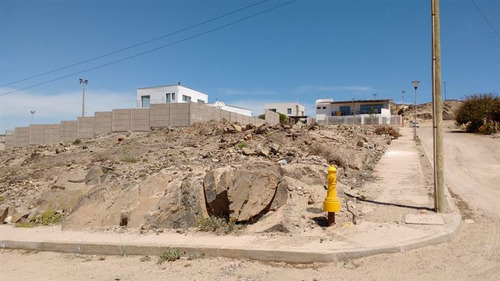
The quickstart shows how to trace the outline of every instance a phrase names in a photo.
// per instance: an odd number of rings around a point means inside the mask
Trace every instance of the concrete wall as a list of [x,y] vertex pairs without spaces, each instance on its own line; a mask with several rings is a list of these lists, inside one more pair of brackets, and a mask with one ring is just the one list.
[[260,125],[266,122],[273,124],[279,123],[279,114],[270,111],[266,112],[266,121],[260,119],[222,110],[219,108],[197,103],[173,103],[169,104],[151,104],[151,108],[127,109],[116,109],[110,112],[96,112],[95,117],[88,117],[78,118],[77,121],[63,121],[59,124],[51,125],[42,125],[38,124],[23,128],[17,128],[6,136],[6,148],[32,145],[47,144],[56,144],[60,142],[72,142],[77,139],[87,139],[92,138],[97,134],[116,132],[133,131],[148,131],[152,128],[163,127],[185,127],[197,122],[205,122],[213,120],[219,121],[223,119],[232,122],[237,122],[243,125],[249,124]]
[[270,124],[272,125],[279,124],[280,122],[280,120],[279,113],[274,112],[269,110],[266,110],[265,113],[265,121]]
[[29,127],[16,127],[14,131],[15,133],[15,138],[16,144],[15,142],[15,147],[19,147],[28,146],[29,144]]
[[94,122],[95,124],[95,117],[78,117],[77,122],[77,138],[80,139],[89,139],[94,137],[95,135],[94,131],[95,129]]
[[148,108],[140,108],[138,109],[132,109],[131,112],[131,131],[149,131],[151,130],[150,123],[150,109]]
[[13,130],[6,130],[5,135],[5,149],[10,149],[15,147],[16,142],[15,135],[15,131]]
[[98,134],[104,134],[111,133],[112,131],[112,114],[114,114],[111,111],[107,112],[96,112],[95,115],[95,133]]
[[60,135],[60,140],[64,142],[69,142],[73,141],[77,139],[77,121],[61,121],[60,126],[61,126]]
[[175,127],[185,127],[190,125],[190,104],[186,103],[178,103],[174,104],[170,104],[170,126]]
[[60,142],[60,138],[61,126],[60,124],[47,124],[49,125],[45,125],[44,144],[57,144]]
[[119,132],[130,131],[131,129],[131,109],[116,109],[112,111],[112,131],[115,132]]
[[45,136],[45,125],[39,124],[31,124],[29,128],[29,145],[37,145],[44,144]]
[[150,111],[150,126],[153,128],[168,127],[170,123],[170,104],[151,104]]

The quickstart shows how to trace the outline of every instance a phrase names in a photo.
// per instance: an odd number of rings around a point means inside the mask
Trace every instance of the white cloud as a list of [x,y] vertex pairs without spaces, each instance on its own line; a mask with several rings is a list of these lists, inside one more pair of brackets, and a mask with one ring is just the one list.
[[[64,120],[72,120],[81,115],[82,99],[82,93],[79,91],[71,91],[54,94],[47,94],[25,91],[21,91],[0,97],[0,117],[2,121],[0,125],[2,131],[6,129],[12,129],[12,124],[27,126],[26,122],[29,118],[31,109],[36,111],[35,115],[36,120],[49,120],[55,123]],[[95,111],[108,111],[119,108],[135,108],[135,92],[123,93],[104,90],[90,90],[86,92],[86,116],[93,116]],[[8,92],[15,89],[3,89],[2,92]]]
[[369,87],[365,86],[316,86],[306,85],[298,88],[296,91],[300,93],[304,93],[325,92],[333,92],[337,91],[348,92],[357,92],[368,93],[373,91],[373,89]]
[[226,88],[221,88],[216,90],[216,92],[212,94],[215,98],[223,99],[228,97],[235,96],[267,96],[275,95],[278,93],[275,91],[257,88],[253,89],[248,89]]

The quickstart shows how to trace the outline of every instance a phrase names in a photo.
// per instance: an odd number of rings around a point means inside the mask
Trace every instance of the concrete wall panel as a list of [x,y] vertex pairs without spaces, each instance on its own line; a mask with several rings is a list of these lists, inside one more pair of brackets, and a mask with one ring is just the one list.
[[148,108],[139,108],[137,109],[132,109],[131,112],[131,131],[150,131],[151,127],[150,126],[150,109]]
[[71,142],[77,139],[77,121],[61,121],[61,123],[60,140],[64,142]]
[[115,132],[119,132],[130,131],[131,129],[131,109],[114,109],[112,112],[112,131]]
[[107,134],[112,132],[112,115],[113,115],[111,111],[107,112],[96,112],[95,115],[95,133],[98,134]]
[[58,144],[60,141],[60,137],[61,125],[59,124],[52,124],[48,125],[45,125],[45,131],[44,140],[44,144]]
[[171,104],[170,107],[170,126],[175,127],[186,127],[190,125],[189,106],[191,106],[187,103],[180,103],[176,104]]
[[39,145],[44,144],[45,134],[45,125],[39,124],[31,124],[29,128],[29,145]]
[[5,149],[11,149],[15,147],[16,145],[15,131],[13,130],[6,130],[5,135]]
[[16,127],[14,131],[15,131],[15,147],[21,147],[28,146],[29,144],[29,127]]
[[78,117],[77,122],[77,138],[80,139],[89,139],[94,137],[94,125],[95,117]]
[[154,128],[155,127],[168,127],[170,124],[170,104],[151,104],[150,111],[150,126]]

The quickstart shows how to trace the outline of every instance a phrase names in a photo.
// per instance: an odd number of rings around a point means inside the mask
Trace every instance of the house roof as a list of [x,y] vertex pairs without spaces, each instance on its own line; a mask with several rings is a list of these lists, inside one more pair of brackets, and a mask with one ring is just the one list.
[[332,101],[318,102],[318,104],[328,103],[331,104],[345,104],[360,103],[364,103],[383,102],[392,102],[392,99],[374,99],[370,100],[359,100],[341,101]]
[[171,85],[162,85],[158,86],[144,87],[137,88],[138,90],[141,89],[151,89],[156,88],[171,87],[175,86],[182,87],[196,91],[203,94],[207,95],[209,95],[205,93],[195,89],[188,87],[185,86],[180,84],[173,84]]

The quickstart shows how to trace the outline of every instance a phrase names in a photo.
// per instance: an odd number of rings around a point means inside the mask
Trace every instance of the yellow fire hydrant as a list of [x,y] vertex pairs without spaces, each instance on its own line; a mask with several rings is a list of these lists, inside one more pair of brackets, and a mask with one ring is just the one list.
[[335,224],[335,213],[340,211],[340,202],[338,201],[336,189],[337,182],[336,169],[334,164],[327,169],[328,174],[327,176],[328,186],[327,195],[324,201],[323,206],[324,211],[328,212],[328,226]]

